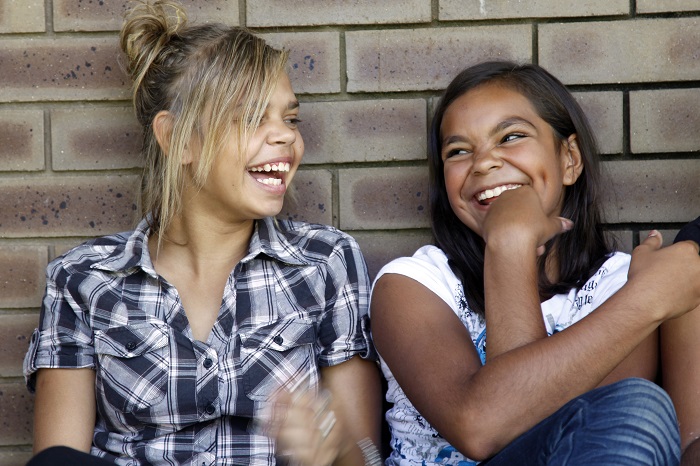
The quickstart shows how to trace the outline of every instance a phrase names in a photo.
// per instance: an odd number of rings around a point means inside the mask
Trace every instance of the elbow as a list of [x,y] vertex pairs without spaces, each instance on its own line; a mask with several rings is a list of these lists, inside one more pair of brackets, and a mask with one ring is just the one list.
[[[448,442],[462,454],[475,461],[484,461],[499,453],[512,440],[501,426],[484,423],[484,418],[480,415],[469,419],[463,419],[458,422],[451,431],[457,435],[451,435],[447,431],[445,437]],[[479,418],[482,422],[474,422]]]

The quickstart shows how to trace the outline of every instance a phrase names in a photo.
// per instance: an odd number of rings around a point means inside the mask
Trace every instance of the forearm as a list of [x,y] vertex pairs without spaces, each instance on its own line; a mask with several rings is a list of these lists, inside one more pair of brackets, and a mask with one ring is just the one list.
[[488,341],[487,360],[490,361],[499,355],[547,336],[542,316],[538,287],[536,247],[518,244],[509,245],[487,245],[485,253],[484,281],[485,289],[485,315],[488,331]]
[[[436,415],[434,424],[442,434],[458,448],[471,448],[475,445],[484,449],[475,453],[488,456],[498,451],[518,436],[555,411],[571,399],[594,388],[656,328],[658,322],[647,318],[641,319],[642,311],[626,306],[623,293],[616,300],[612,298],[597,311],[573,326],[548,338],[538,340],[494,358],[472,375],[463,387],[463,395],[450,407],[446,402]],[[474,425],[474,431],[465,432],[464,425]],[[507,399],[507,409],[502,405]]]

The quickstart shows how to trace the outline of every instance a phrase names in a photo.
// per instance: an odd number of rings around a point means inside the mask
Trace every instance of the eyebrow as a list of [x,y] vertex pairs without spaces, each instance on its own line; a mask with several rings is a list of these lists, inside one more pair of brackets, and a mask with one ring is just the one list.
[[[500,122],[489,132],[489,136],[492,136],[512,126],[520,124],[528,126],[536,130],[536,128],[531,122],[526,119],[519,117],[510,117]],[[465,138],[459,135],[453,135],[442,140],[442,145],[446,146],[453,143],[466,142]]]

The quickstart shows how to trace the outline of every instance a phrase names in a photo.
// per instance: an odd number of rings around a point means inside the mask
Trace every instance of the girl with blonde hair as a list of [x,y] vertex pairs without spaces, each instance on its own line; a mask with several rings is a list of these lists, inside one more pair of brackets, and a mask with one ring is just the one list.
[[58,464],[57,456],[90,452],[72,464],[102,459],[115,464],[269,465],[284,457],[296,464],[362,464],[375,461],[379,427],[379,386],[367,322],[369,285],[365,262],[354,239],[332,227],[276,219],[305,147],[298,129],[299,106],[286,73],[287,53],[275,49],[245,29],[217,24],[189,25],[182,7],[169,1],[142,2],[129,12],[119,37],[133,83],[133,102],[144,136],[143,219],[133,231],[91,240],[51,262],[47,270],[47,286],[40,321],[25,359],[25,374],[29,388],[36,391],[34,450],[50,463]]

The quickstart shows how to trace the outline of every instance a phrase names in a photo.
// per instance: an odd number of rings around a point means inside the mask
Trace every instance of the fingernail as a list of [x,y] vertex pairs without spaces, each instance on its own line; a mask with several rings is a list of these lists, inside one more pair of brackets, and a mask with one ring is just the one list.
[[564,218],[560,218],[563,230],[566,231],[568,231],[572,229],[574,225],[573,221],[569,220],[571,219]]
[[656,230],[652,230],[648,233],[648,237],[653,237],[658,236],[659,232]]

